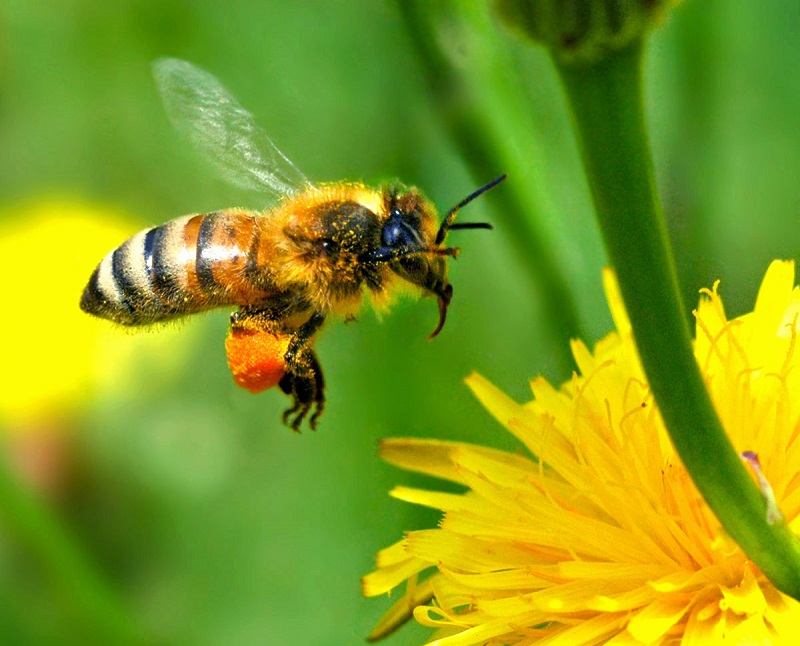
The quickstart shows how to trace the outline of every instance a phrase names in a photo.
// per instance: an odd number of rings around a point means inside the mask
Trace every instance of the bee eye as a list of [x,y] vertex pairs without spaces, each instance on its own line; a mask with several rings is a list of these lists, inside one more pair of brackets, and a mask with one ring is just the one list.
[[392,247],[397,247],[410,246],[418,242],[418,237],[416,233],[403,218],[402,214],[398,211],[394,210],[391,217],[386,222],[382,231],[382,242],[385,246]]

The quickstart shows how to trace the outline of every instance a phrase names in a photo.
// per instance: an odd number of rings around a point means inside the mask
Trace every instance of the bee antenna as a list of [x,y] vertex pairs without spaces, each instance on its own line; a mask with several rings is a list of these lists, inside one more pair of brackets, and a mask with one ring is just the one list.
[[459,229],[493,229],[493,225],[489,223],[485,222],[468,222],[464,223],[456,223],[452,224],[448,227],[448,231]]
[[435,239],[435,244],[441,244],[444,240],[449,229],[466,228],[492,228],[486,223],[474,223],[452,224],[458,211],[466,205],[507,178],[507,174],[502,175],[481,187],[469,195],[449,210],[442,223]]

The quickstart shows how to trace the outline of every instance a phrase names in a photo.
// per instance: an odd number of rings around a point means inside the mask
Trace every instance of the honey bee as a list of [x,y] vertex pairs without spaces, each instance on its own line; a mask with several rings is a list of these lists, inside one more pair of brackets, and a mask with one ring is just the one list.
[[375,189],[354,181],[313,185],[279,149],[215,77],[185,61],[164,58],[154,64],[154,75],[170,120],[193,142],[194,146],[231,184],[268,193],[278,203],[261,213],[238,208],[181,217],[136,234],[103,258],[85,288],[79,305],[87,313],[128,326],[148,325],[219,307],[235,306],[225,347],[235,383],[255,393],[277,385],[293,399],[282,420],[296,432],[313,408],[308,424],[314,429],[325,404],[323,372],[313,348],[317,333],[329,317],[353,318],[367,293],[378,307],[402,284],[438,298],[439,322],[429,338],[435,337],[443,327],[453,291],[447,279],[447,258],[457,256],[459,248],[443,246],[449,230],[492,227],[486,223],[454,223],[458,210],[506,178],[504,174],[476,191],[449,210],[439,225],[436,209],[418,189],[395,184]]

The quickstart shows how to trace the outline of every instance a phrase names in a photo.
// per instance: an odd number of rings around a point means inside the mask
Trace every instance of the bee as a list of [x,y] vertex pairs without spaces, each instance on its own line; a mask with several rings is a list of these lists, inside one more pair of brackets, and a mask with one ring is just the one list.
[[312,184],[268,137],[214,76],[185,61],[162,58],[153,65],[156,82],[171,122],[191,140],[198,152],[235,186],[267,193],[278,202],[261,213],[240,208],[183,216],[140,232],[106,255],[90,277],[79,304],[84,312],[127,326],[148,325],[219,307],[238,307],[232,315],[225,349],[235,382],[254,393],[276,386],[293,399],[282,420],[296,432],[308,415],[310,428],[314,429],[325,405],[323,373],[313,345],[325,321],[334,317],[353,319],[367,293],[379,308],[402,284],[438,298],[439,322],[429,338],[435,337],[444,325],[453,290],[447,279],[447,258],[457,256],[459,248],[443,246],[449,230],[492,227],[487,223],[454,223],[458,210],[505,179],[504,175],[483,186],[449,210],[440,224],[435,208],[418,189],[392,184],[376,189],[357,182]]

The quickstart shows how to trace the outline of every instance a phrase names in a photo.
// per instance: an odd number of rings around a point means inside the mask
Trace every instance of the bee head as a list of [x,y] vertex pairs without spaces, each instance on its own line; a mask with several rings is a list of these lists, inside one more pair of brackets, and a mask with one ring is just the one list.
[[388,262],[392,270],[404,279],[437,297],[439,309],[439,323],[428,339],[434,338],[444,326],[448,307],[452,299],[453,289],[447,280],[447,256],[455,257],[460,249],[442,246],[450,229],[481,228],[492,228],[489,223],[453,223],[458,210],[480,195],[505,179],[504,175],[477,190],[449,210],[438,229],[436,225],[436,209],[415,189],[404,191],[388,190],[386,207],[388,214],[381,231],[381,247],[370,252],[364,259],[370,261]]

